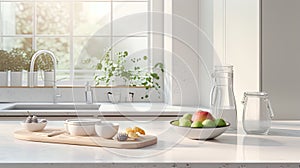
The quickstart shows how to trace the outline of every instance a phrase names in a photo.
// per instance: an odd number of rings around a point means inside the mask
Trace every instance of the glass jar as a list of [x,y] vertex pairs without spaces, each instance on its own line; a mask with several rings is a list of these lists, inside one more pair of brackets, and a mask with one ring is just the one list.
[[210,104],[213,115],[217,118],[222,118],[226,121],[230,123],[230,129],[235,130],[237,129],[237,118],[236,103],[234,94],[233,89],[233,66],[229,65],[230,66],[215,66],[214,71],[212,75],[213,81],[213,87],[211,91],[210,100]]
[[268,134],[269,130],[271,126],[271,121],[274,116],[270,101],[269,102],[268,94],[265,92],[245,92],[244,94],[244,98],[242,102],[244,106],[243,111],[243,127],[244,131],[248,134]]

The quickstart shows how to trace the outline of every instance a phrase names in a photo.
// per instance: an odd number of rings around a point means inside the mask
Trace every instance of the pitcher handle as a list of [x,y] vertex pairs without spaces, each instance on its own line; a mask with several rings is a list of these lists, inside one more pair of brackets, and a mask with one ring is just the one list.
[[213,93],[215,89],[215,88],[214,86],[211,90],[210,95],[210,106],[212,106],[212,99]]
[[267,107],[270,113],[271,118],[274,118],[274,114],[271,104],[269,100],[267,100]]

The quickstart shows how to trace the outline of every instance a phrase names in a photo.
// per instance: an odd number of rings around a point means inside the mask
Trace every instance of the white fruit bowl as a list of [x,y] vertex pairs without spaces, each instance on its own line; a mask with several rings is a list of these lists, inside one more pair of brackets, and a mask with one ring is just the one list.
[[25,129],[32,132],[42,131],[46,126],[47,124],[47,122],[31,123],[29,123],[21,122],[21,124],[23,127]]
[[172,124],[173,121],[171,121],[170,124],[172,127],[172,128],[176,130],[176,132],[185,137],[196,140],[202,140],[213,139],[219,136],[223,133],[229,128],[230,124],[231,123],[226,122],[226,126],[222,127],[210,128],[197,128],[187,127],[177,126]]

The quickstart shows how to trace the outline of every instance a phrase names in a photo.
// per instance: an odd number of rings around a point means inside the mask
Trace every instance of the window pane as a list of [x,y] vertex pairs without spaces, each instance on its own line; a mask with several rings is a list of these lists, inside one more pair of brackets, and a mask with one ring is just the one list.
[[[114,38],[113,49],[113,53],[123,51],[128,51],[129,55],[127,60],[127,64],[125,66],[131,69],[132,68],[136,65],[140,66],[142,69],[147,70],[148,68],[148,63],[149,59],[145,60],[144,61],[144,56],[147,56],[148,58],[148,38],[146,37],[127,37],[122,38]],[[137,64],[133,64],[131,60],[131,59],[135,59],[133,58],[139,59],[137,58],[141,58],[141,61]]]
[[1,19],[0,21],[2,21],[1,26],[2,24],[1,28],[3,35],[7,35],[26,34],[32,34],[33,26],[33,19],[32,21],[33,15],[33,3],[19,2],[0,2],[0,11]]
[[110,47],[110,38],[100,37],[89,37],[83,38],[77,37],[79,38],[74,38],[74,60],[75,70],[95,70],[96,65],[102,57],[107,49]]
[[37,3],[37,33],[40,34],[56,35],[61,34],[69,34],[70,32],[70,3],[62,2],[41,2]]
[[110,35],[110,29],[111,7],[110,2],[83,2],[81,3],[75,3],[74,10],[74,34],[77,35]]
[[113,31],[114,35],[140,35],[145,33],[148,29],[148,21],[147,15],[148,7],[148,3],[144,2],[114,2],[113,5]]
[[69,77],[70,63],[70,56],[69,47],[70,47],[68,38],[44,38],[40,37],[42,38],[37,38],[37,49],[45,49],[53,52],[55,55],[58,61],[58,64],[57,69],[59,70],[63,70],[68,71],[63,73],[61,72],[58,73],[58,76]]
[[1,38],[3,40],[0,40],[0,45],[2,49],[7,50],[11,50],[13,48],[21,48],[25,49],[32,48],[32,38],[13,37],[5,37]]
[[87,82],[90,82],[90,84],[94,85],[94,79],[95,71],[90,71],[80,70],[76,70],[74,76],[74,81],[77,81],[72,84],[75,85],[83,85]]

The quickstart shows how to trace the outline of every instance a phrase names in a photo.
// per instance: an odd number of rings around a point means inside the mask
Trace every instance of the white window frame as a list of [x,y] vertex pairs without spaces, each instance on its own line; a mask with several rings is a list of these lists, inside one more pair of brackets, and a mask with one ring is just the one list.
[[[70,76],[71,80],[66,82],[60,81],[58,85],[62,84],[62,87],[58,86],[61,92],[69,92],[70,89],[77,88],[82,88],[85,86],[73,86],[76,82],[74,84],[74,74],[75,72],[73,58],[73,37],[78,37],[73,35],[73,31],[68,35],[56,35],[52,36],[42,35],[38,35],[34,32],[36,32],[36,20],[33,20],[33,24],[34,28],[32,35],[1,35],[1,37],[28,37],[32,38],[32,48],[36,50],[36,37],[68,37],[70,44],[70,71]],[[152,28],[151,23],[155,20],[149,13],[148,18],[148,27],[149,31],[148,36],[148,54],[150,58],[149,61],[149,67],[156,62],[163,62],[164,58],[162,57],[159,58],[157,57],[154,58],[151,51],[151,48],[163,48],[163,34],[159,35],[153,35],[151,32]],[[111,6],[113,9],[112,2],[148,2],[148,8],[150,12],[154,11],[163,12],[163,1],[159,0],[130,0],[126,1],[122,0],[103,0],[99,1],[95,0],[72,0],[71,3],[78,2],[111,2]],[[138,97],[134,97],[134,101],[139,101],[164,102],[163,83],[163,76],[160,78],[162,79],[160,84],[162,88],[161,94],[160,98],[154,97],[150,99],[142,100]],[[128,91],[132,90],[138,94],[135,95],[140,95],[145,92],[145,88],[139,87],[133,88],[124,88],[122,89]],[[112,89],[109,87],[96,87],[95,90],[102,90],[99,92],[106,92]],[[34,13],[34,19],[36,19],[36,5],[40,0],[32,0],[31,2],[35,2]],[[0,2],[21,2],[21,0],[19,1],[4,0]],[[117,37],[112,35],[112,29],[109,38]],[[22,88],[19,92],[23,90],[32,88]],[[71,18],[73,14],[73,10],[71,10]],[[163,25],[161,30],[159,31],[163,33]],[[74,98],[70,97],[70,102]],[[103,36],[96,36],[99,37],[105,37]],[[44,89],[49,89],[48,87]],[[31,101],[36,101],[35,99]],[[113,10],[111,9],[112,14]],[[13,88],[10,90],[13,91]],[[127,98],[125,97],[123,100]],[[124,37],[126,36],[121,36]],[[9,89],[11,88],[6,88]],[[1,95],[0,98],[1,100]],[[25,98],[24,99],[26,102]],[[73,26],[72,29],[73,30]]]

